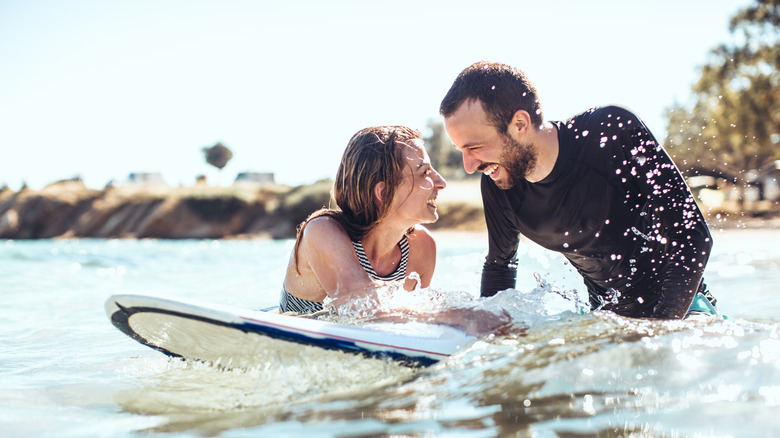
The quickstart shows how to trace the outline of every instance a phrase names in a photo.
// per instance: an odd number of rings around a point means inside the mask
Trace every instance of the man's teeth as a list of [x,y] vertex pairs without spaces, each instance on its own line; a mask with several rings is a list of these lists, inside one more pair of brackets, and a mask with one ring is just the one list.
[[499,166],[496,164],[486,168],[483,172],[485,174],[489,176],[490,176],[497,170]]
[[427,202],[427,204],[435,207],[436,205],[436,200],[434,199],[429,199]]

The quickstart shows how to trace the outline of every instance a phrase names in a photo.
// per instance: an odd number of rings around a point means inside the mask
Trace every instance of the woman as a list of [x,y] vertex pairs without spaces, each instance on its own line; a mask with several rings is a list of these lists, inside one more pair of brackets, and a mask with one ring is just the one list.
[[427,229],[420,225],[438,220],[436,201],[438,191],[446,187],[446,180],[432,167],[419,131],[401,126],[383,126],[363,129],[352,137],[342,158],[332,192],[332,198],[338,208],[318,210],[301,224],[287,270],[280,301],[280,312],[312,313],[321,310],[324,299],[331,296],[337,305],[380,285],[385,281],[403,282],[405,290],[429,286],[435,268],[436,252],[435,241]]

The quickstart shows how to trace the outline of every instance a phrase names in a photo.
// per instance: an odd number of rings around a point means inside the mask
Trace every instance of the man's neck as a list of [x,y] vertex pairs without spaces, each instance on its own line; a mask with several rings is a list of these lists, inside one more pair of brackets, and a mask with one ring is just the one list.
[[539,130],[534,132],[534,136],[532,143],[536,152],[536,164],[533,169],[526,178],[529,182],[534,183],[541,181],[551,173],[557,161],[559,151],[558,132],[557,127],[550,122],[545,122]]

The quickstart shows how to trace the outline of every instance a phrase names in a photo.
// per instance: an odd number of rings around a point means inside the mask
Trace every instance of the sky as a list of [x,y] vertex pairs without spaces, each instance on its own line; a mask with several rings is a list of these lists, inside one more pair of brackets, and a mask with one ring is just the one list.
[[[524,70],[536,85],[546,120],[562,120],[595,106],[618,104],[633,110],[661,141],[666,134],[665,108],[691,100],[690,89],[711,48],[732,40],[727,21],[736,11],[752,3],[746,0],[593,0],[481,0],[308,1],[174,0],[0,0],[0,184],[17,190],[25,183],[35,190],[55,181],[80,176],[89,187],[101,189],[110,181],[123,182],[131,172],[159,172],[169,185],[190,185],[202,174],[214,185],[229,185],[240,171],[274,172],[277,184],[298,185],[333,177],[350,136],[365,126],[407,125],[424,131],[428,120],[442,121],[437,111],[441,100],[460,71],[478,60],[498,61]],[[221,172],[206,163],[202,150],[219,142],[231,149],[234,157]]]

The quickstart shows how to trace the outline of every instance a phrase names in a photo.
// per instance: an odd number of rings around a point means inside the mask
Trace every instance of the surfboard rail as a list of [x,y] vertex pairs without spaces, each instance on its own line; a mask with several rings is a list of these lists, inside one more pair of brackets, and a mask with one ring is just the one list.
[[261,340],[281,341],[288,347],[294,344],[382,359],[386,358],[410,366],[427,366],[447,358],[475,340],[462,331],[448,326],[418,323],[372,323],[360,325],[349,325],[222,305],[203,301],[149,295],[122,294],[109,297],[104,307],[113,325],[136,341],[170,356],[205,361],[217,361],[221,359],[241,356],[241,363],[251,362],[251,351],[272,348],[284,348],[279,346],[258,346]]

